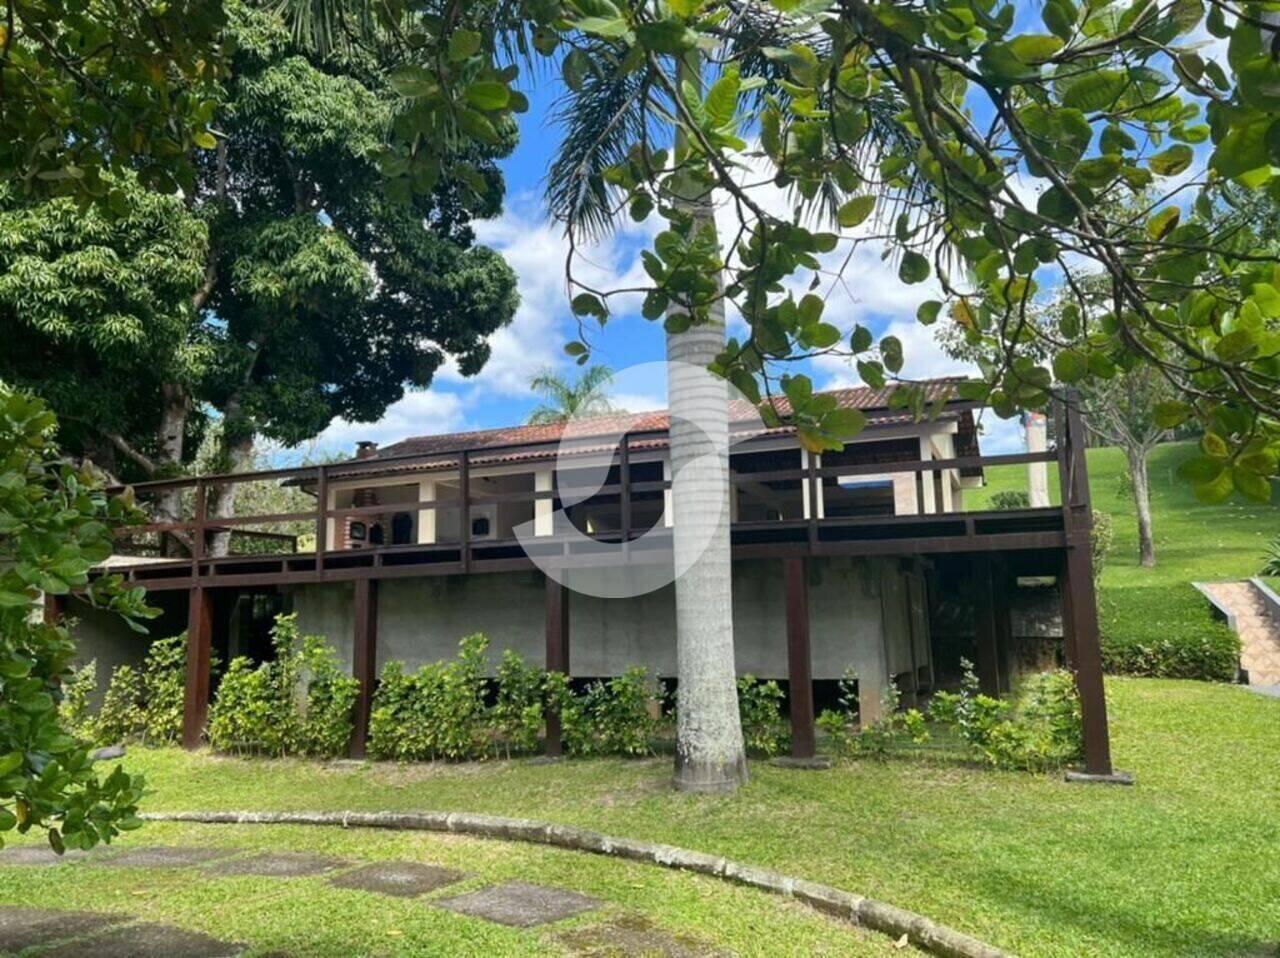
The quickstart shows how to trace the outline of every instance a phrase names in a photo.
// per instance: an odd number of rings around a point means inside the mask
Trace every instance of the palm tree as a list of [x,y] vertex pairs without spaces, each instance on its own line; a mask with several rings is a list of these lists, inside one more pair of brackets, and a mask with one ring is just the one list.
[[562,423],[581,416],[602,415],[619,411],[609,400],[602,390],[613,380],[612,370],[604,365],[592,365],[585,368],[578,378],[572,381],[549,367],[531,379],[529,384],[530,390],[545,401],[528,415],[527,423],[531,425]]

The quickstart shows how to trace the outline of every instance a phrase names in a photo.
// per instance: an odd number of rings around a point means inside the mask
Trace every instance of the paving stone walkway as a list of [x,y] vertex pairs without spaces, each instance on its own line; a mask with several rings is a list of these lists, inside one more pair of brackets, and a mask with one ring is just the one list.
[[1250,686],[1280,686],[1280,627],[1271,619],[1266,602],[1252,582],[1246,581],[1205,583],[1202,588],[1208,592],[1214,602],[1231,616],[1241,643],[1240,667],[1247,673]]
[[[253,875],[279,879],[333,874],[328,883],[339,888],[398,897],[420,897],[466,878],[459,872],[431,864],[408,861],[375,862],[353,867],[353,863],[334,857],[282,851],[247,854],[234,849],[199,846],[143,846],[121,849],[107,847],[60,857],[40,845],[0,849],[0,868],[10,866],[48,867],[63,864],[94,867],[154,869],[195,868],[209,876]],[[91,955],[95,958],[234,958],[247,946],[164,924],[140,922],[126,915],[0,905],[0,954],[36,949],[37,958],[68,958]],[[596,910],[602,902],[578,892],[511,880],[454,896],[429,900],[429,906],[512,927],[527,928],[559,921]],[[719,954],[694,942],[670,936],[641,919],[620,919],[576,931],[563,941],[575,954],[595,956],[644,954],[674,958],[697,958]]]

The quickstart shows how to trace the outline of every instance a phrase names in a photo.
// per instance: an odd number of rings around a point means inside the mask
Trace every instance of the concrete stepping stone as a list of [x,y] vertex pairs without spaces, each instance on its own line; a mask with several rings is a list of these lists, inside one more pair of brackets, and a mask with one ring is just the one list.
[[647,958],[720,958],[729,954],[693,937],[672,935],[641,916],[624,916],[606,923],[575,929],[561,933],[558,938],[571,954],[580,958],[631,958],[638,955]]
[[126,850],[119,854],[102,858],[100,864],[111,867],[168,868],[179,868],[202,864],[229,857],[237,852],[233,849],[225,849],[191,846],[144,846]]
[[16,906],[0,906],[0,952],[18,952],[34,946],[78,937],[105,929],[116,923],[128,920],[126,916],[76,911],[64,911]]
[[345,866],[347,862],[336,858],[302,853],[280,852],[266,852],[215,864],[209,870],[221,875],[254,875],[272,877],[304,877],[323,874]]
[[456,882],[463,877],[461,873],[437,866],[412,862],[376,862],[347,872],[330,879],[330,884],[341,888],[354,889],[401,897],[415,897]]
[[518,881],[512,881],[451,898],[435,901],[436,905],[451,911],[514,927],[528,927],[556,921],[594,910],[600,904],[596,899],[568,890],[546,887]]
[[38,952],[39,958],[142,958],[235,958],[243,953],[246,946],[239,943],[221,941],[210,936],[168,925],[152,923],[137,923],[117,928],[88,940],[72,941],[49,950]]

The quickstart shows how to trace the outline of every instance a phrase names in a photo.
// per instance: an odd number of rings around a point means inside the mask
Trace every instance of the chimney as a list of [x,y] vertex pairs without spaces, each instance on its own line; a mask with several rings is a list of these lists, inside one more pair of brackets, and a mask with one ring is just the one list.
[[357,441],[356,459],[368,459],[373,458],[376,454],[378,446],[376,441]]

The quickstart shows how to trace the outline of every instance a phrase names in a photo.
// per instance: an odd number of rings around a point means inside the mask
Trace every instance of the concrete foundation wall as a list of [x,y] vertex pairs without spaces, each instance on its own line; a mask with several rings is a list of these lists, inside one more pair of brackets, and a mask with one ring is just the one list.
[[[491,639],[490,656],[494,664],[505,648],[513,648],[531,662],[543,662],[545,647],[545,584],[541,572],[384,580],[379,586],[377,662],[401,660],[410,668],[454,655],[461,636],[482,631]],[[906,582],[895,561],[828,558],[809,562],[809,595],[814,679],[837,679],[852,665],[865,675],[905,660],[904,672],[911,667],[911,639]],[[602,599],[575,594],[569,596],[571,672],[579,676],[615,675],[631,665],[643,665],[663,676],[676,672],[674,587],[627,599]],[[755,559],[734,564],[734,624],[738,671],[766,678],[787,678],[785,606],[781,562]],[[353,585],[338,583],[300,586],[292,594],[302,632],[325,635],[348,664],[351,660]]]
[[75,665],[80,666],[92,661],[96,662],[96,688],[91,699],[91,706],[94,710],[100,707],[113,671],[120,665],[129,664],[140,670],[154,634],[145,635],[135,632],[116,614],[95,608],[82,600],[72,597],[67,599],[66,615],[76,620],[71,635],[76,644]]

